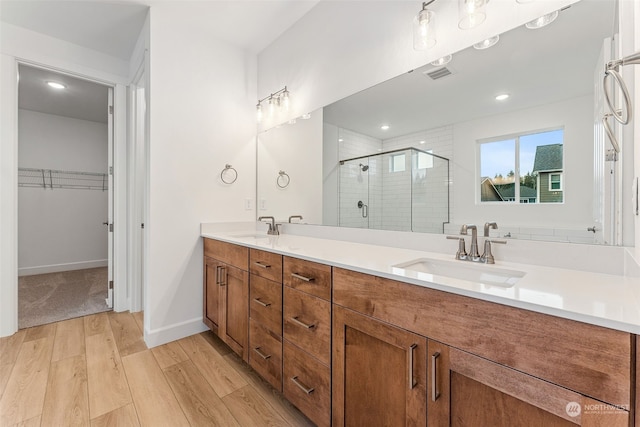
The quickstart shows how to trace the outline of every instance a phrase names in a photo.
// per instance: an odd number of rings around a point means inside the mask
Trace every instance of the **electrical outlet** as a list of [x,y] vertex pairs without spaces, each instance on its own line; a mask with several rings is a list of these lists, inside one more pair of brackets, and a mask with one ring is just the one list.
[[266,206],[266,199],[260,199],[260,210],[264,210],[263,211],[267,209]]
[[253,208],[253,202],[251,198],[246,198],[245,201],[245,210],[252,210]]

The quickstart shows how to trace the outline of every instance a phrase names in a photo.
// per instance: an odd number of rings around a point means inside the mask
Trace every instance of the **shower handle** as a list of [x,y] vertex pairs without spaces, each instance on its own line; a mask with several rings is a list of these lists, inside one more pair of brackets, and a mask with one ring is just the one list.
[[364,204],[362,201],[358,201],[357,206],[358,208],[362,209],[362,216],[363,218],[367,218],[368,216],[368,205]]

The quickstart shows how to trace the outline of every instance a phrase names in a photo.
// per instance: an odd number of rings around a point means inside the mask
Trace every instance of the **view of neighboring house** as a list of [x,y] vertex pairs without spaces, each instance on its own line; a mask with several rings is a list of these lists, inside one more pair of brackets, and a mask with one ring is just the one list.
[[534,165],[532,173],[537,176],[537,184],[538,198],[540,203],[559,203],[563,202],[563,192],[564,188],[563,171],[563,144],[552,144],[537,147],[535,156]]
[[[481,186],[481,201],[515,201],[515,183],[498,184],[493,182],[491,178],[483,176]],[[520,187],[520,195],[519,199],[520,203],[536,203],[537,199],[537,193],[536,189],[520,184],[519,189]]]

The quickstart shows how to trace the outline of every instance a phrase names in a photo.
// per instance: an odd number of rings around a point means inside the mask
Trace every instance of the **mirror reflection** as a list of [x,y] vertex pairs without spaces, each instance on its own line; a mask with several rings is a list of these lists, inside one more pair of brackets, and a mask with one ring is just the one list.
[[[428,64],[311,113],[311,118],[269,130],[258,136],[258,215],[272,214],[285,222],[290,215],[302,215],[305,223],[339,226],[457,234],[462,224],[496,221],[500,227],[491,234],[499,237],[590,243],[610,243],[617,223],[605,220],[603,212],[615,196],[609,188],[610,172],[618,173],[612,162],[605,162],[606,145],[598,118],[602,113],[601,78],[604,62],[611,58],[611,38],[616,27],[615,2],[583,0],[560,12],[555,22],[537,30],[519,27],[501,35],[498,43],[487,50],[471,48],[453,54],[447,65]],[[286,189],[279,189],[275,182],[279,170],[287,170],[292,182]]]

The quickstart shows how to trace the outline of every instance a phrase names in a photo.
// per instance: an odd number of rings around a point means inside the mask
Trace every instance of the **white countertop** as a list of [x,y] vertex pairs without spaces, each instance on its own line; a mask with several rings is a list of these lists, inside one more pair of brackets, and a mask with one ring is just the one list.
[[[487,265],[465,261],[455,261],[453,255],[301,236],[282,234],[278,236],[268,236],[263,232],[250,228],[227,230],[206,228],[203,224],[201,236],[281,254],[439,290],[592,324],[640,335],[640,278],[630,277],[500,261],[496,259],[496,265]],[[526,273],[511,287],[497,286],[408,270],[393,266],[422,258],[453,262],[465,266],[471,264],[488,272],[507,269]]]

